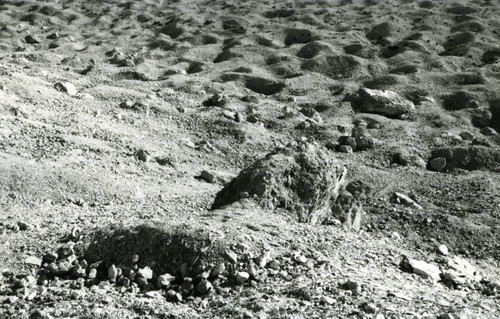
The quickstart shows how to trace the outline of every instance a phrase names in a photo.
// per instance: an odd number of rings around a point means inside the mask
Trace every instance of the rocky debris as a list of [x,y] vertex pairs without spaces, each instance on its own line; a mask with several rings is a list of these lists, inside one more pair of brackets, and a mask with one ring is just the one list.
[[400,150],[393,155],[393,162],[403,166],[412,166],[420,168],[425,168],[427,165],[426,161],[421,157],[417,154],[413,154],[411,153],[407,150]]
[[446,162],[447,162],[445,157],[438,157],[431,159],[429,162],[429,169],[433,171],[440,172],[444,170],[446,166]]
[[202,103],[205,106],[216,106],[221,107],[225,106],[228,102],[228,100],[227,96],[216,93]]
[[54,86],[55,89],[61,92],[65,92],[66,93],[70,96],[75,96],[77,93],[77,91],[75,87],[72,83],[68,82],[57,82]]
[[330,157],[327,151],[318,145],[302,142],[293,142],[283,148],[278,148],[262,159],[258,160],[244,170],[218,193],[212,205],[213,210],[240,200],[242,193],[247,193],[263,207],[269,209],[284,208],[296,214],[301,222],[316,224],[324,222],[328,218],[330,203],[334,202],[345,177],[346,170]]
[[151,155],[149,151],[142,149],[140,149],[136,151],[134,155],[135,156],[137,160],[144,162],[149,162],[151,159]]
[[486,136],[494,136],[498,135],[498,133],[494,128],[490,127],[482,127],[480,133]]
[[447,256],[449,253],[448,247],[445,245],[440,245],[437,249],[438,253],[444,256]]
[[441,273],[440,269],[436,266],[428,263],[424,261],[414,259],[410,259],[407,257],[405,255],[400,263],[400,268],[405,271],[412,272],[421,276],[425,278],[429,278],[436,282],[441,280]]
[[366,122],[362,121],[353,128],[351,132],[351,136],[341,136],[338,141],[339,143],[338,150],[342,152],[346,152],[345,149],[341,150],[341,146],[346,146],[350,147],[352,151],[358,151],[373,148],[375,141],[374,139],[368,131]]
[[449,170],[457,168],[469,170],[481,170],[500,171],[500,150],[478,145],[472,145],[465,147],[460,147],[442,148],[432,151],[429,163],[429,168],[436,171]]
[[397,192],[395,192],[392,198],[392,201],[396,203],[405,205],[406,206],[415,208],[420,210],[424,208],[415,201],[408,196],[404,194]]
[[455,288],[462,286],[470,285],[477,282],[481,281],[481,277],[477,273],[477,271],[475,267],[471,265],[468,261],[458,256],[453,256],[455,257],[449,259],[447,265],[450,268],[444,272],[443,277],[443,281],[447,284]]
[[367,88],[360,88],[357,93],[351,97],[351,103],[354,109],[359,112],[374,113],[391,117],[395,117],[415,111],[415,105],[410,101],[391,91],[372,90]]
[[25,38],[26,43],[31,44],[37,44],[41,43],[40,39],[36,36],[32,35],[27,35]]

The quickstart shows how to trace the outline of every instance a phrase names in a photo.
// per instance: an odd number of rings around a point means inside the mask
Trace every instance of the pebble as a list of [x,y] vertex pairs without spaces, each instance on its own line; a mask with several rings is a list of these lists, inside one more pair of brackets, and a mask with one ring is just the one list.
[[445,245],[441,245],[438,247],[438,251],[440,254],[445,256],[449,254],[449,251],[447,246]]
[[117,278],[118,274],[118,270],[116,266],[113,263],[108,269],[108,278],[111,282],[115,282]]
[[39,38],[33,35],[27,35],[25,38],[26,43],[31,44],[38,44],[42,42],[38,39]]
[[25,259],[25,263],[28,264],[38,266],[40,267],[42,265],[42,261],[41,259],[34,256],[31,256]]
[[221,264],[216,265],[213,269],[211,273],[212,278],[213,277],[217,277],[225,272],[226,268],[224,263],[219,263]]
[[152,279],[153,275],[153,270],[148,266],[147,266],[143,268],[138,269],[137,275],[147,280],[148,280]]
[[70,96],[75,96],[77,93],[77,91],[75,87],[72,83],[68,82],[59,82],[54,85],[54,88],[59,91],[67,93]]
[[347,145],[340,145],[338,149],[340,153],[341,152],[343,153],[352,154],[353,152],[353,150],[351,146]]
[[321,302],[321,303],[325,304],[332,305],[336,303],[336,300],[335,299],[328,296],[322,296],[320,300]]
[[198,285],[196,287],[197,292],[201,294],[205,294],[209,292],[212,288],[212,284],[208,280],[204,279],[202,279]]
[[170,286],[171,282],[175,280],[175,276],[173,276],[167,273],[164,274],[159,276],[158,277],[157,282],[157,286],[160,288],[167,288]]
[[234,251],[228,250],[226,251],[226,255],[232,263],[236,264],[238,262],[238,258],[237,254]]
[[430,170],[434,171],[439,172],[443,171],[446,166],[447,160],[446,162],[446,158],[442,157],[438,157],[430,160],[429,165]]
[[214,183],[215,179],[215,175],[209,171],[203,170],[200,174],[200,178],[209,183]]
[[250,276],[250,274],[246,272],[237,272],[236,277],[236,281],[240,284],[242,284],[249,280]]

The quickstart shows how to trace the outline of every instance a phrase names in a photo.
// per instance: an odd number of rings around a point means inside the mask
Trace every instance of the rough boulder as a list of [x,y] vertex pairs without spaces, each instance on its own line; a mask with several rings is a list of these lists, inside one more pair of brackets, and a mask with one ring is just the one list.
[[268,209],[284,208],[296,214],[300,222],[315,224],[320,224],[326,221],[331,213],[331,207],[337,198],[346,174],[346,169],[337,163],[331,156],[326,149],[317,145],[303,142],[293,142],[283,148],[278,148],[263,158],[258,160],[244,170],[218,193],[211,209],[216,209],[235,202],[241,198],[248,197],[255,198],[261,207]]

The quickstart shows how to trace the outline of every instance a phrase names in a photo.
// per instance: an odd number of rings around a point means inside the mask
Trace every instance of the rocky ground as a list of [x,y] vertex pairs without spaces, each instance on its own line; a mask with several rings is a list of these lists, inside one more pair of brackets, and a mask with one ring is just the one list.
[[288,1],[152,1],[42,1],[0,0],[0,318],[415,318],[500,318],[500,4],[496,1],[362,1],[358,0]]

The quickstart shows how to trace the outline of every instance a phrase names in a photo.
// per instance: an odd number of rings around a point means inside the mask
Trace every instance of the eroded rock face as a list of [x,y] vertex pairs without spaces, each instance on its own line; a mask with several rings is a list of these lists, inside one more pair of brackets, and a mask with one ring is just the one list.
[[323,223],[330,215],[330,208],[336,199],[345,177],[346,169],[337,163],[328,153],[326,149],[317,145],[303,142],[293,142],[283,148],[278,148],[262,159],[258,160],[243,171],[231,182],[218,193],[211,209],[216,209],[235,202],[244,197],[254,197],[260,206],[268,209],[285,208],[296,214],[300,222],[315,224]]
[[380,114],[391,117],[395,117],[415,111],[415,104],[392,91],[384,90],[373,90],[366,88],[361,88],[351,100],[354,109],[360,112]]

